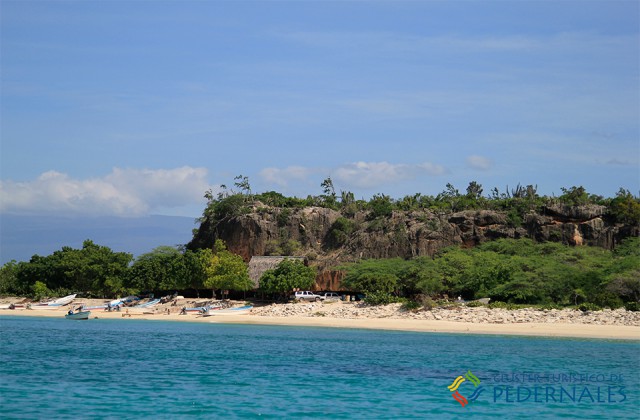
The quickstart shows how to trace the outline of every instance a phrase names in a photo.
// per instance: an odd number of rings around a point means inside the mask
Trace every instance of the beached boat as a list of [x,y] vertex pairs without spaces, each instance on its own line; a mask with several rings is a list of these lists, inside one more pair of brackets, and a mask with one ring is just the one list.
[[73,294],[74,295],[69,295],[52,301],[39,303],[32,305],[32,307],[38,307],[38,309],[43,309],[40,307],[45,306],[57,306],[57,307],[66,305],[70,303],[74,300],[77,295]]
[[33,305],[32,304],[31,309],[38,310],[56,310],[62,308],[62,305],[58,304],[47,305],[45,304],[36,304],[38,305]]
[[102,304],[104,305],[92,306],[82,306],[81,309],[83,311],[101,311],[106,310],[107,306],[107,304]]
[[184,308],[184,312],[188,313],[205,314],[209,312],[211,310],[218,310],[221,308],[219,307],[204,306],[202,307],[198,307]]
[[232,308],[222,309],[217,311],[212,315],[218,316],[223,315],[221,316],[228,315],[244,315],[249,314],[253,306],[249,305],[244,306]]
[[91,311],[79,311],[81,312],[70,313],[66,314],[65,317],[66,319],[79,320],[88,320],[91,313]]
[[219,304],[214,304],[212,305],[207,305],[203,306],[195,307],[184,308],[183,311],[189,313],[206,313],[211,310],[219,310],[223,307]]
[[148,308],[152,307],[156,305],[160,302],[160,299],[154,299],[148,302],[136,305],[132,308]]

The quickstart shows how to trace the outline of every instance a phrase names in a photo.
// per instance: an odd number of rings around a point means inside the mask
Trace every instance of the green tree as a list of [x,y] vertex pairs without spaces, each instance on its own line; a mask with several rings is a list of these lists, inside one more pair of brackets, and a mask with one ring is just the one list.
[[480,184],[475,181],[471,181],[468,186],[466,190],[466,195],[469,199],[476,200],[480,199],[482,196],[483,189],[481,184]]
[[337,208],[337,197],[331,177],[327,177],[321,184],[323,191],[322,199],[325,207],[332,208]]
[[32,288],[32,292],[34,300],[40,300],[44,298],[48,297],[52,294],[45,283],[40,281],[36,281]]
[[206,268],[206,272],[207,276],[204,280],[204,286],[213,290],[219,289],[223,291],[223,297],[227,290],[238,290],[242,291],[249,290],[254,286],[248,274],[248,268],[242,257],[227,250],[226,246],[222,240],[218,239],[215,243],[213,252],[209,264]]
[[212,255],[212,251],[209,249],[200,249],[194,251],[186,250],[183,255],[184,263],[187,274],[184,284],[186,288],[194,289],[199,298],[199,290],[205,287],[204,284],[207,277],[207,268],[210,262]]
[[245,196],[250,197],[251,195],[251,189],[248,177],[241,175],[239,175],[234,178],[234,180],[237,181],[233,184],[243,192]]
[[630,191],[620,188],[614,199],[610,202],[610,212],[617,222],[631,224],[636,226],[640,225],[640,199],[632,195]]
[[6,263],[0,268],[0,295],[8,295],[23,296],[27,295],[28,289],[23,287],[20,284],[18,280],[17,274],[21,267],[25,263],[19,263],[14,260]]
[[327,234],[326,242],[328,246],[334,248],[338,248],[346,243],[349,237],[354,230],[356,226],[355,222],[350,219],[343,217],[339,217],[332,225],[329,230]]
[[163,291],[186,288],[186,271],[181,263],[182,255],[180,251],[174,247],[166,246],[160,246],[155,248],[150,252],[141,255],[136,259],[131,267],[130,273],[127,284],[128,287],[140,291]]
[[414,294],[410,292],[418,292],[427,296],[434,296],[438,294],[444,289],[443,280],[443,275],[439,270],[434,260],[428,257],[421,257],[410,261],[407,270],[400,275],[400,282],[405,290],[410,294]]
[[381,217],[388,217],[392,215],[393,209],[393,205],[392,201],[390,197],[383,194],[375,194],[369,202],[367,207],[370,210],[369,219],[375,219]]
[[468,276],[469,271],[473,265],[473,260],[467,251],[456,247],[451,247],[441,251],[436,257],[435,261],[437,269],[441,273],[444,289],[451,293],[459,293],[462,288],[463,291],[466,284],[465,280]]
[[577,206],[584,205],[589,203],[589,195],[586,191],[584,187],[580,186],[579,187],[573,186],[569,189],[562,187],[561,190],[563,193],[559,198],[560,201],[567,205],[572,206]]
[[400,258],[378,260],[372,259],[359,261],[355,263],[344,266],[345,274],[342,282],[343,286],[352,291],[360,291],[367,294],[372,293],[386,293],[399,292],[399,281],[400,277],[406,268],[406,263]]
[[114,293],[113,287],[118,287],[122,278],[126,277],[132,257],[129,253],[113,252],[110,248],[98,245],[89,240],[84,240],[82,249],[76,249],[66,246],[50,255],[45,257],[34,255],[28,263],[21,264],[16,273],[16,279],[20,289],[30,289],[38,280],[45,281],[52,294],[62,295],[72,292],[84,292],[90,295],[97,295],[102,296]]
[[275,269],[268,270],[264,272],[259,281],[260,289],[268,293],[278,294],[282,296],[297,289],[304,290],[311,289],[315,281],[316,273],[315,267],[305,266],[301,261],[284,258]]

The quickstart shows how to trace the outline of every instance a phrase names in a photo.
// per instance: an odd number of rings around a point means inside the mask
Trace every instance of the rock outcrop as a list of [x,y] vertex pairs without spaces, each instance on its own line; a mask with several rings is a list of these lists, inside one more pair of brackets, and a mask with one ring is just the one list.
[[[469,210],[452,213],[436,213],[429,211],[395,211],[388,217],[372,218],[364,211],[346,218],[338,211],[321,207],[293,208],[277,208],[255,203],[250,212],[229,219],[214,226],[205,219],[188,247],[211,247],[217,238],[224,240],[229,250],[240,255],[248,262],[252,256],[269,254],[275,245],[297,244],[296,255],[303,255],[319,268],[318,284],[320,288],[333,290],[331,286],[339,284],[341,273],[330,270],[340,263],[369,258],[409,258],[419,256],[432,256],[442,248],[454,245],[469,247],[500,238],[529,238],[536,241],[551,241],[577,246],[589,245],[612,249],[624,238],[640,235],[639,226],[612,223],[607,217],[605,207],[592,205],[579,207],[557,206],[544,207],[540,213],[531,212],[524,217],[522,223],[515,223],[506,212],[483,210]],[[340,219],[349,223],[336,223]]]
[[640,312],[627,311],[623,309],[584,312],[572,309],[543,309],[527,308],[512,310],[484,307],[471,307],[455,304],[430,310],[425,309],[410,311],[403,308],[401,304],[394,304],[373,306],[360,302],[337,302],[327,303],[317,302],[315,303],[300,303],[276,304],[254,308],[252,314],[258,316],[281,317],[326,317],[343,319],[380,318],[433,320],[459,322],[471,322],[477,324],[547,323],[640,326]]

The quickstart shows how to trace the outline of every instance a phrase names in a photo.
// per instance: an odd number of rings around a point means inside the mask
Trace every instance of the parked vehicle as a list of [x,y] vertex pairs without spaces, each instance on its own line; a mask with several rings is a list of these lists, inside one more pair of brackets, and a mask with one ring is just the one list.
[[327,301],[334,301],[341,300],[341,296],[337,293],[333,292],[327,292],[320,295],[322,300]]
[[299,301],[305,300],[306,301],[321,301],[322,297],[310,291],[296,291],[291,297],[292,300]]

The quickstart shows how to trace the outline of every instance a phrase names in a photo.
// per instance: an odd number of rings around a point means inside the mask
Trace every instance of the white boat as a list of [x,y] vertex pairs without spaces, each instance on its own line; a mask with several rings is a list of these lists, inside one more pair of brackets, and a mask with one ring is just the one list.
[[39,310],[41,306],[61,306],[66,305],[70,303],[74,300],[77,295],[73,294],[74,295],[69,295],[52,301],[40,303],[31,306],[37,306]]
[[145,303],[139,304],[134,306],[134,308],[148,308],[152,307],[156,305],[160,302],[160,299],[154,299]]
[[92,306],[83,306],[80,308],[84,311],[101,311],[106,310],[107,306],[107,304],[102,304],[104,305]]
[[65,317],[66,319],[81,320],[88,320],[91,313],[90,311],[79,311],[81,312],[70,313],[66,314]]
[[62,308],[62,305],[58,304],[53,304],[49,305],[45,304],[36,304],[38,305],[33,305],[32,304],[31,309],[38,310],[56,310]]
[[211,314],[214,316],[243,315],[249,314],[253,306],[249,305],[246,306],[231,308],[217,310]]

